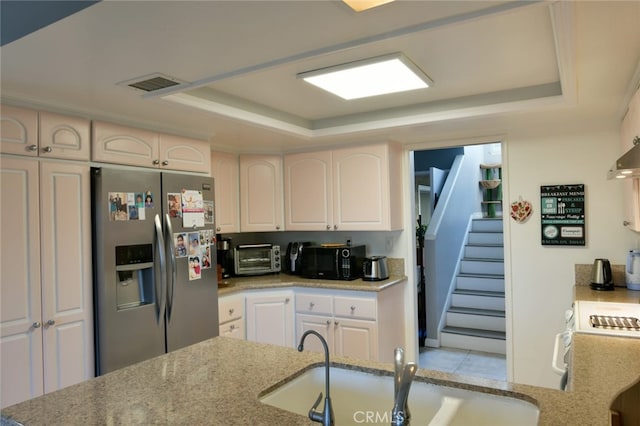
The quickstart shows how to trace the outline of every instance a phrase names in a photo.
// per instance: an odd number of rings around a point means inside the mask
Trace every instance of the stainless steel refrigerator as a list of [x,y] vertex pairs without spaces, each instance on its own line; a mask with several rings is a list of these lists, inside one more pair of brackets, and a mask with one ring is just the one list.
[[218,304],[214,222],[214,186],[212,178],[166,172],[142,171],[102,167],[92,169],[92,188],[94,291],[96,358],[96,374],[100,375],[189,345],[219,335]]

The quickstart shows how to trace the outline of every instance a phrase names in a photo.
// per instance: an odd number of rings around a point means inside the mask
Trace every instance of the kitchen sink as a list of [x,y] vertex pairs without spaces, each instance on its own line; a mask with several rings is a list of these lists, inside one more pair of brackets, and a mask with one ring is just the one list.
[[[411,415],[411,424],[422,425],[513,425],[516,418],[518,426],[537,425],[540,410],[533,404],[516,398],[437,385],[423,381],[417,376],[411,387],[408,404]],[[394,390],[393,377],[382,371],[374,373],[332,366],[330,374],[330,391],[336,426],[355,424],[390,424]],[[324,367],[316,367],[308,370],[263,395],[259,400],[263,403],[305,416],[315,401],[320,392],[324,392]]]

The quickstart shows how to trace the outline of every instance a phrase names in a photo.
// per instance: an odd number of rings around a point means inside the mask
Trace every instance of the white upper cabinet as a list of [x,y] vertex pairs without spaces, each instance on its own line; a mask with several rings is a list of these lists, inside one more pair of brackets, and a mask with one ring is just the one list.
[[[640,178],[634,178],[632,179],[623,179],[621,183],[624,187],[624,202],[625,204],[624,217],[625,226],[637,232],[640,232]],[[630,102],[628,111],[623,121],[621,129],[622,153],[626,153],[633,145],[634,138],[640,137],[640,88],[635,94]]]
[[347,231],[396,230],[402,228],[401,177],[401,149],[393,144],[380,144],[312,153],[285,155],[285,212],[287,230],[342,230]]
[[217,233],[234,233],[239,232],[239,162],[238,155],[218,152],[211,152],[211,174],[214,178],[215,190],[215,224]]
[[92,161],[112,163],[144,167],[157,167],[159,164],[159,145],[158,136],[155,132],[132,128],[109,123],[94,121],[92,130],[93,140]]
[[166,169],[196,172],[210,174],[211,170],[211,159],[210,146],[208,142],[202,141],[166,134],[159,134],[159,143],[160,167]]
[[210,156],[210,145],[206,142],[165,134],[159,134],[152,131],[122,126],[116,124],[94,121],[93,126],[93,146],[92,157],[93,161],[172,170],[189,171],[209,174],[211,169]]
[[240,231],[245,232],[280,231],[284,230],[283,208],[282,165],[282,157],[275,155],[240,155],[240,214],[241,224]]
[[90,121],[86,119],[47,112],[43,112],[6,105],[2,105],[0,116],[1,152],[3,153],[48,158],[88,161],[90,150]]
[[331,151],[317,152],[286,155],[284,159],[285,222],[286,230],[328,230],[333,228],[332,181],[332,174]]

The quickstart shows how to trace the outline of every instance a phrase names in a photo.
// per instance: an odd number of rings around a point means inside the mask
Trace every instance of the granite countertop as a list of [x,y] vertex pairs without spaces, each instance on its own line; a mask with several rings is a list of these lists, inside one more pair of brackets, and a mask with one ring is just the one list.
[[[259,397],[269,389],[284,382],[295,373],[323,364],[322,354],[307,352],[298,353],[295,349],[255,343],[223,337],[217,337],[200,343],[4,409],[3,413],[27,425],[169,424],[282,425],[313,425],[308,418],[259,403]],[[553,389],[461,376],[420,368],[416,379],[442,385],[516,397],[535,403],[540,409],[539,425],[609,425],[609,406],[617,394],[640,379],[640,339],[577,334],[574,339],[571,391],[565,392]],[[332,365],[360,369],[377,369],[392,375],[392,364],[333,357]],[[588,289],[576,289],[576,299],[620,297],[629,302],[639,302],[640,292],[617,293],[591,295]]]
[[359,279],[349,281],[337,280],[326,280],[305,278],[298,275],[292,275],[285,273],[281,273],[258,276],[254,276],[236,277],[223,280],[219,283],[218,292],[219,296],[222,296],[246,290],[263,289],[271,289],[293,287],[299,287],[356,291],[379,292],[406,280],[408,278],[404,274],[404,259],[400,258],[388,258],[388,265],[389,279],[378,281],[366,281]]
[[640,291],[629,290],[625,287],[617,287],[612,291],[603,291],[593,290],[587,285],[578,285],[574,287],[574,300],[596,301],[605,302],[628,303],[640,303]]
[[[255,343],[224,337],[217,337],[200,343],[4,409],[2,413],[29,425],[167,424],[174,425],[192,424],[259,425],[310,425],[308,418],[259,403],[259,398],[266,390],[284,382],[294,373],[322,364],[322,354],[307,352],[298,353],[295,349]],[[640,340],[603,337],[577,336],[575,341],[573,390],[569,392],[545,388],[459,376],[431,370],[419,369],[416,379],[443,385],[517,397],[538,405],[540,409],[540,425],[579,424],[584,425],[608,425],[608,406],[618,391],[630,385],[640,377]],[[392,364],[333,357],[332,365],[360,369],[380,369],[392,375]]]
[[265,289],[272,289],[292,287],[300,287],[324,289],[349,290],[354,291],[379,292],[407,280],[406,276],[398,275],[382,281],[366,281],[359,279],[349,281],[335,280],[325,280],[305,278],[298,276],[281,273],[275,274],[251,277],[238,277],[227,279],[219,283],[218,292],[219,296],[223,296],[246,290]]

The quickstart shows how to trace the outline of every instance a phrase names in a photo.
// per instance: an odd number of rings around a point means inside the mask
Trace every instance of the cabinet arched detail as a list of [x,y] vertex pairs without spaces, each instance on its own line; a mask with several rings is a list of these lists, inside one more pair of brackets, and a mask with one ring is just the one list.
[[24,124],[16,119],[12,117],[1,117],[2,123],[1,127],[2,135],[2,143],[12,143],[25,144],[27,139],[27,130]]
[[52,144],[58,146],[69,149],[74,149],[79,150],[81,147],[81,137],[78,132],[74,129],[67,125],[60,125],[53,129],[51,134],[51,138]]
[[154,147],[150,145],[145,141],[131,136],[115,136],[103,140],[101,145],[105,151],[113,153],[125,154],[141,158],[152,160],[153,158]]
[[[4,105],[2,105],[2,109],[0,113],[0,145],[2,153],[37,156],[38,134],[38,116],[36,111]],[[30,147],[36,147],[32,150]]]
[[201,164],[203,159],[199,158],[201,153],[192,147],[188,146],[178,146],[169,148],[166,152],[166,160],[177,160],[185,162],[190,162],[194,164]]
[[46,157],[89,161],[90,141],[90,120],[78,117],[72,117],[46,112],[39,112],[39,152],[41,156]]

